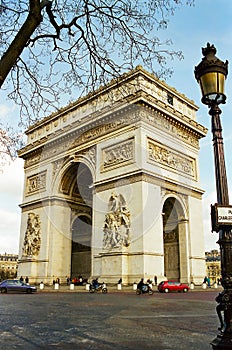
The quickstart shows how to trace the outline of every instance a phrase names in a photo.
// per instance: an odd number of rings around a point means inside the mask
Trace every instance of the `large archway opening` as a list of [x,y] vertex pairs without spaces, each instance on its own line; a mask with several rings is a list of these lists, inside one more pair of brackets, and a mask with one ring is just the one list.
[[71,267],[70,275],[72,278],[80,276],[87,279],[91,274],[91,252],[92,230],[92,186],[93,180],[92,175],[88,167],[84,163],[78,162],[72,163],[63,176],[61,184],[61,191],[67,199],[67,202],[71,208],[71,249],[70,253]]
[[180,280],[181,275],[180,266],[180,240],[179,223],[182,216],[183,219],[183,211],[179,202],[176,198],[170,196],[165,202],[163,208],[163,233],[164,255],[164,273],[168,280],[169,279],[176,280]]

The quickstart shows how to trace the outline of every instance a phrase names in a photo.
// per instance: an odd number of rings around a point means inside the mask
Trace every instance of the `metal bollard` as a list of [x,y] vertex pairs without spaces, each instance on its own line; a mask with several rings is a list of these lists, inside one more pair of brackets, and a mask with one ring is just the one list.
[[70,290],[74,290],[74,283],[70,283]]
[[203,283],[202,286],[203,289],[206,289],[206,283]]

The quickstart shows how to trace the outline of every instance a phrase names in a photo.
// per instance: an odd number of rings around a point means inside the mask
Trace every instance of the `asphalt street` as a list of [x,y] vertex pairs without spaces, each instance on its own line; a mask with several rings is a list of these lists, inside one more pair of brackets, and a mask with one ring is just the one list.
[[135,296],[135,292],[111,291],[106,294],[99,293],[91,294],[86,290],[75,292],[53,292],[39,291],[35,294],[0,294],[1,335],[0,340],[0,349],[9,350],[15,349],[20,350],[60,349],[64,350],[69,349],[108,349],[132,350],[146,349],[169,350],[173,349],[180,350],[207,350],[212,349],[210,343],[215,337],[217,333],[218,321],[215,310],[216,305],[214,300],[219,291],[190,291],[186,293],[176,293],[162,294],[155,292],[152,296],[146,295]]

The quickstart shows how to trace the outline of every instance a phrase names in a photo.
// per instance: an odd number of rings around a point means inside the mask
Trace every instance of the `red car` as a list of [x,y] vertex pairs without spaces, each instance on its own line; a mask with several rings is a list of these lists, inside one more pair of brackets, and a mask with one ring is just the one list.
[[158,291],[160,292],[164,292],[166,293],[174,291],[183,292],[188,292],[190,288],[189,287],[188,285],[177,281],[163,281],[159,283],[158,287]]

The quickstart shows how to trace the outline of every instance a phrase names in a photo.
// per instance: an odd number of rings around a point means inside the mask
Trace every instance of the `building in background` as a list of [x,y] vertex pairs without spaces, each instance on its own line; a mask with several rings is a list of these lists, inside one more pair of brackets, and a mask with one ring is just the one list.
[[14,254],[10,254],[4,253],[5,254],[0,254],[0,279],[2,280],[10,278],[14,278],[17,276],[18,260],[18,255]]
[[220,252],[219,254],[218,250],[211,250],[210,252],[206,252],[205,254],[206,264],[206,276],[210,278],[210,283],[212,284],[216,283],[220,283],[221,277],[221,261]]

